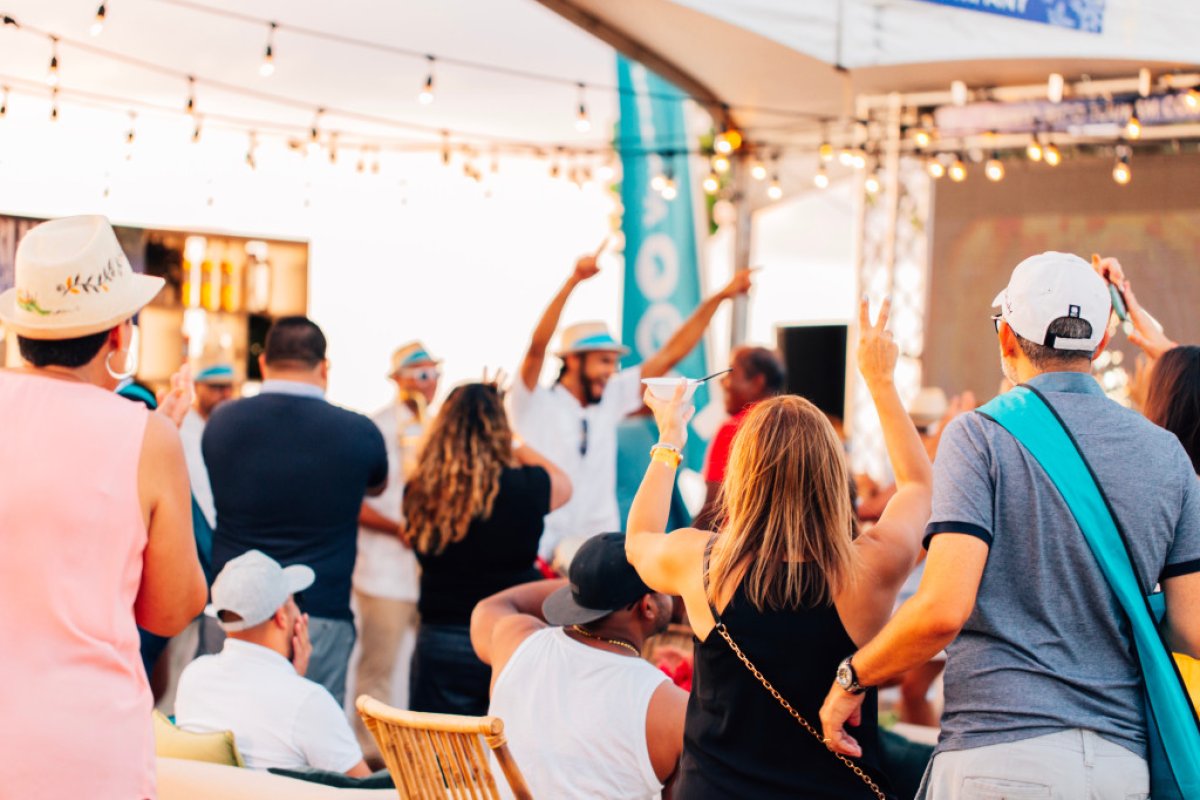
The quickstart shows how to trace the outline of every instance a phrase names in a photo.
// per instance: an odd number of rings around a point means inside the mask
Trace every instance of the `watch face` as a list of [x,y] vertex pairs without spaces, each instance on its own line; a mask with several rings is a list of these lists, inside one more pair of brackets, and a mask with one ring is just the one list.
[[843,661],[838,667],[836,677],[838,683],[842,688],[849,689],[853,684],[853,677],[849,665]]

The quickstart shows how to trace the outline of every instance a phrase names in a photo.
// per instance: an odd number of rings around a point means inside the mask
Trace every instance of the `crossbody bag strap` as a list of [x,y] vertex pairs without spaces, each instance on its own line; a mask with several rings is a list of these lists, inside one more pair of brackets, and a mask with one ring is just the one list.
[[1093,471],[1066,426],[1045,398],[1032,387],[1019,386],[985,404],[978,412],[1007,430],[1045,471],[1069,509],[1109,585],[1130,622],[1136,651],[1144,677],[1153,725],[1158,727],[1172,771],[1185,797],[1200,797],[1200,727],[1174,660],[1158,628],[1146,592],[1137,575],[1123,530]]

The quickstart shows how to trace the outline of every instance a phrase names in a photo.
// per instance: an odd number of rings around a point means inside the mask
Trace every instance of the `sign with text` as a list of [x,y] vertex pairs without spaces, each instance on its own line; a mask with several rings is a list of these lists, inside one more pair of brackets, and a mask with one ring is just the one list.
[[1103,32],[1106,0],[922,0],[923,2],[1004,16],[1017,19],[1098,34]]

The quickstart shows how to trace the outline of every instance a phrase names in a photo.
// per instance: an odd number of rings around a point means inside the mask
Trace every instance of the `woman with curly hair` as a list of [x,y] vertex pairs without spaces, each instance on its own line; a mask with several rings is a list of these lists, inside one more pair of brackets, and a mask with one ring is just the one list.
[[419,607],[421,619],[411,670],[410,705],[413,710],[483,716],[487,712],[490,669],[476,658],[469,639],[469,618],[477,602],[497,592],[541,577],[534,566],[545,515],[570,500],[571,484],[564,472],[527,446],[515,445],[499,389],[488,383],[471,383],[453,390],[433,423],[415,471],[406,486],[403,505],[408,535],[422,568]]

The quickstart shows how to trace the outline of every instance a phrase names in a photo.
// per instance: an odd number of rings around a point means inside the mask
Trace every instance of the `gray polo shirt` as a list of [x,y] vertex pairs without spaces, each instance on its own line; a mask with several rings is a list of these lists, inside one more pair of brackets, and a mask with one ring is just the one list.
[[[1073,728],[1090,729],[1144,757],[1146,725],[1141,684],[1128,623],[1065,503],[1038,464],[1006,430],[975,412],[953,420],[942,437],[936,460],[932,515],[925,546],[935,547],[937,533],[954,532],[977,536],[990,547],[974,610],[957,639],[947,649],[944,713],[938,751],[967,749],[1021,740]],[[1092,467],[1129,540],[1142,586],[1153,587],[1160,579],[1200,571],[1200,489],[1190,461],[1175,436],[1107,398],[1092,376],[1076,373],[1045,373],[1028,382],[1045,396],[1069,428]]]

